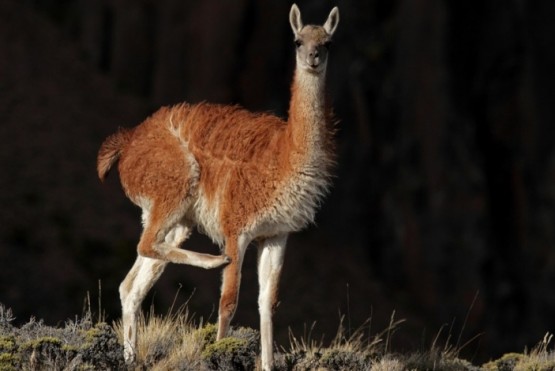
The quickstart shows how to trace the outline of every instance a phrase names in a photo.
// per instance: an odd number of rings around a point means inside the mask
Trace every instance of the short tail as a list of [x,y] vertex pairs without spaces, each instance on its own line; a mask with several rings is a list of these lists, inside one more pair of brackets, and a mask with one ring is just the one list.
[[122,151],[126,144],[130,141],[133,130],[131,129],[124,129],[120,128],[116,133],[109,136],[102,144],[99,150],[97,161],[97,169],[98,175],[101,181],[105,179],[113,165],[117,162],[121,155]]

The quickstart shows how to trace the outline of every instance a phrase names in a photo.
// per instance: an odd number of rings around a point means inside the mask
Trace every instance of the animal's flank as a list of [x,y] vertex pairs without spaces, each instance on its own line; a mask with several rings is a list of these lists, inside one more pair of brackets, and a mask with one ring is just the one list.
[[116,133],[108,137],[102,144],[99,151],[97,159],[97,169],[98,175],[101,181],[104,181],[113,164],[119,159],[123,148],[130,140],[133,130],[120,128]]

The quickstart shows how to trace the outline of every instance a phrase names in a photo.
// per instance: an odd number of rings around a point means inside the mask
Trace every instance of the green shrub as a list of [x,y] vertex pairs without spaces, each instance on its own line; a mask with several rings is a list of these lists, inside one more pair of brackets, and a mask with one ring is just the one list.
[[0,370],[17,370],[21,369],[44,370],[64,370],[121,369],[124,365],[122,348],[112,327],[104,323],[99,323],[93,326],[89,315],[85,315],[82,319],[74,321],[67,321],[63,327],[52,327],[34,319],[18,328],[11,326],[11,311],[7,311],[0,303]]
[[207,324],[207,325],[198,329],[194,331],[193,336],[193,337],[197,342],[201,342],[202,344],[207,345],[214,343],[216,341],[217,331],[217,325],[215,324]]
[[45,336],[30,340],[29,340],[21,345],[19,351],[22,362],[29,365],[34,369],[51,369],[60,368],[67,363],[66,353],[62,349],[63,342],[58,338],[50,336]]
[[479,371],[479,368],[464,360],[457,358],[455,355],[448,352],[444,353],[433,350],[426,353],[415,354],[408,357],[404,362],[407,370],[431,370],[454,371]]
[[118,369],[124,366],[123,352],[123,348],[119,342],[116,335],[111,326],[110,326],[105,323],[99,323],[92,328],[84,332],[84,337],[85,341],[81,348],[82,357],[84,362],[94,365],[95,368],[100,369]]
[[555,371],[555,354],[546,350],[542,352],[533,352],[529,354],[509,353],[496,360],[488,362],[482,366],[482,369],[486,371]]
[[241,328],[238,330],[232,331],[231,336],[208,344],[203,351],[201,355],[202,360],[209,369],[218,370],[254,370],[258,353],[258,334],[256,330]]
[[16,339],[14,335],[5,335],[0,337],[0,371],[16,370],[20,364],[20,358],[18,352],[18,348],[16,343]]
[[363,352],[342,349],[332,348],[324,351],[320,360],[320,365],[325,368],[331,370],[366,370],[371,362],[371,357]]
[[483,369],[487,371],[513,371],[518,362],[525,356],[522,354],[513,353],[509,353],[504,355],[499,359],[494,361],[489,362],[483,365]]

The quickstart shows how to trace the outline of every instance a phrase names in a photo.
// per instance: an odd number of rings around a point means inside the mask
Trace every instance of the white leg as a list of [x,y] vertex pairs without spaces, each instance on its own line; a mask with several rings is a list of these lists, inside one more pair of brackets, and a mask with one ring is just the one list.
[[186,264],[207,269],[221,266],[223,262],[229,261],[229,258],[220,256],[213,256],[208,254],[204,254],[184,249],[179,249],[180,245],[191,235],[192,229],[191,227],[181,223],[179,223],[170,230],[165,237],[164,242],[158,245],[160,251],[170,256],[172,255],[172,251],[176,251],[180,254],[187,256],[187,262]]
[[261,361],[263,370],[271,370],[273,365],[273,329],[272,316],[277,303],[278,285],[283,264],[287,235],[279,235],[265,240],[260,244],[258,252],[258,273],[260,289],[258,299],[260,318],[261,348]]
[[124,357],[127,364],[134,363],[136,357],[137,337],[137,316],[142,302],[149,291],[165,269],[167,262],[159,260],[138,256],[132,268],[124,280],[119,287],[120,297],[122,305],[122,316],[124,344]]

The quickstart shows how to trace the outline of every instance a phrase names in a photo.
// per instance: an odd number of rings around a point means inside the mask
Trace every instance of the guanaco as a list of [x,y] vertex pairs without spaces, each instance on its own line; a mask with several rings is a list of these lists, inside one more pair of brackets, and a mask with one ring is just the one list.
[[[273,364],[273,330],[272,317],[277,301],[277,292],[288,234],[300,230],[313,222],[316,210],[329,189],[331,168],[334,162],[333,127],[331,109],[325,97],[326,70],[330,43],[339,21],[339,10],[333,7],[324,25],[303,25],[299,8],[293,3],[289,17],[296,47],[296,65],[291,90],[289,116],[287,120],[265,113],[252,113],[238,106],[184,103],[160,109],[136,127],[117,131],[103,142],[98,153],[97,169],[99,178],[103,181],[113,165],[119,160],[119,173],[122,186],[128,198],[142,209],[143,231],[138,244],[138,257],[119,288],[122,307],[124,346],[124,357],[127,363],[135,362],[137,339],[137,316],[143,299],[169,263],[186,264],[209,269],[224,266],[219,307],[217,339],[222,339],[227,334],[237,306],[243,258],[248,245],[255,241],[258,247],[259,306],[260,320],[262,369],[269,370]],[[222,248],[222,255],[203,254],[179,248],[196,226]]]

